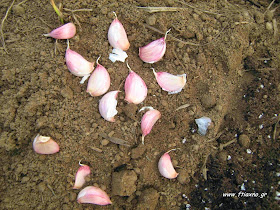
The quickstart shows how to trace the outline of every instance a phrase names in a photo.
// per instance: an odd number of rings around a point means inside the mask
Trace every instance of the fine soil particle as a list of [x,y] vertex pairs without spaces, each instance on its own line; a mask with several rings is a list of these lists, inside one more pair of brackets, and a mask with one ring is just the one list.
[[[0,195],[0,209],[181,209],[279,209],[279,188],[280,82],[279,1],[258,0],[198,1],[145,0],[97,1],[72,0],[55,2],[62,12],[65,22],[73,22],[77,28],[77,33],[70,41],[70,47],[92,63],[101,55],[99,62],[109,71],[111,82],[110,91],[119,90],[115,123],[106,121],[99,114],[99,97],[92,97],[86,92],[87,82],[80,84],[81,78],[70,73],[65,64],[66,41],[48,38],[43,35],[62,25],[49,1],[16,1],[5,17],[12,1],[2,0],[0,10],[4,41],[0,48],[0,154],[1,158]],[[125,100],[124,82],[129,72],[126,63],[117,62],[113,63],[107,58],[112,50],[107,37],[108,28],[115,17],[113,10],[125,28],[130,44],[127,61],[130,67],[145,81],[148,91],[146,99],[140,104],[128,104]],[[114,205],[102,206],[90,204],[79,204],[76,200],[79,190],[72,190],[80,161],[90,166],[91,173],[83,187],[90,186],[100,187],[109,195]],[[176,75],[187,74],[187,84],[179,94],[169,94],[160,88],[156,81],[151,68],[158,72],[166,72]],[[163,36],[171,28],[166,38],[166,52],[161,60],[152,64],[144,63],[139,57],[139,48]],[[151,106],[161,112],[161,116],[145,139],[145,145],[141,143],[141,119],[144,113],[138,111],[145,106]],[[38,134],[51,137],[60,145],[60,152],[50,155],[38,155],[32,148],[33,138]],[[175,168],[179,174],[177,178],[170,180],[161,176],[157,167],[160,156],[171,149],[177,149],[170,154]],[[214,122],[203,137],[198,134],[195,120],[205,115]],[[151,13],[140,7],[160,8],[164,11]],[[256,192],[259,196],[242,194]],[[237,193],[233,197],[225,193]]]

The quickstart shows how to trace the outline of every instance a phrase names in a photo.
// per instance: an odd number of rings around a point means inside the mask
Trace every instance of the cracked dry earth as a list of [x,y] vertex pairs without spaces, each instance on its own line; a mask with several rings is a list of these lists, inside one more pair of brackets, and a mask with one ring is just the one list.
[[[27,1],[15,1],[3,25],[3,34],[6,50],[2,47],[0,51],[1,80],[0,139],[1,170],[0,183],[0,209],[230,209],[275,209],[279,207],[279,127],[280,100],[279,1],[251,0],[211,0],[207,1],[187,0],[168,0],[152,1],[148,0],[56,1],[57,5],[61,4],[65,20],[73,22],[77,28],[77,35],[70,41],[71,49],[78,52],[91,62],[101,56],[100,63],[107,68],[111,78],[110,91],[117,89],[128,74],[127,64],[119,62],[113,63],[108,59],[111,48],[107,39],[107,32],[116,12],[126,31],[131,45],[127,53],[130,67],[143,78],[148,88],[148,95],[144,102],[138,105],[128,104],[124,99],[123,85],[118,97],[116,123],[106,122],[98,113],[98,103],[101,97],[91,97],[86,91],[86,84],[79,84],[80,79],[69,72],[65,64],[66,41],[58,40],[54,54],[55,40],[41,36],[58,27],[60,23],[49,1]],[[92,171],[84,186],[98,186],[110,196],[113,205],[101,206],[90,204],[80,204],[76,201],[79,190],[73,190],[74,176],[79,167],[79,160],[91,167]],[[160,37],[171,27],[167,40],[167,49],[163,59],[154,64],[143,63],[138,56],[138,48]],[[180,93],[171,95],[160,89],[150,68],[175,74],[187,73],[187,84]],[[144,106],[152,106],[161,112],[162,116],[145,139],[145,145],[141,144],[140,120],[143,114],[137,111]],[[32,150],[32,142],[37,133],[52,137],[60,146],[60,152],[52,155],[39,155]],[[157,163],[162,154],[175,148],[170,154],[174,167],[179,174],[176,179],[169,180],[159,174]],[[213,122],[205,137],[198,134],[195,119],[203,116],[211,118]],[[174,11],[151,12],[139,7],[172,7]],[[1,0],[0,13],[3,19],[12,1]],[[109,141],[107,135],[127,141],[129,146],[115,144]],[[236,193],[243,192],[243,196],[228,197],[223,193]],[[244,195],[253,192],[263,194],[263,198]],[[85,8],[92,10],[72,13],[68,11]],[[176,111],[182,104],[187,106]]]

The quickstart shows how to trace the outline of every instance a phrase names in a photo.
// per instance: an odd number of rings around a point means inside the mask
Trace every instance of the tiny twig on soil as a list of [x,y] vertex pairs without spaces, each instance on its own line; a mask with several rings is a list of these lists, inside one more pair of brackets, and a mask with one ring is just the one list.
[[48,183],[47,186],[50,190],[54,196],[56,196],[52,188]]
[[276,0],[272,0],[272,1],[269,5],[264,13],[265,15],[267,12],[271,7],[275,1]]
[[222,14],[217,13],[204,10],[197,8],[187,3],[183,2],[179,0],[175,0],[175,2],[178,2],[191,8],[205,13],[215,15],[224,15]]
[[113,137],[111,137],[104,133],[99,133],[100,136],[112,142],[113,143],[125,146],[129,146],[128,147],[130,146],[127,141],[123,140],[119,138]]
[[7,18],[7,17],[9,13],[9,12],[13,6],[15,2],[15,0],[13,0],[13,1],[10,6],[7,10],[5,15],[3,19],[2,18],[1,27],[1,33],[2,45],[6,53],[8,54],[8,52],[5,45],[5,41],[3,31],[4,23]]
[[161,12],[174,12],[179,10],[183,10],[187,8],[175,7],[136,7],[150,13]]
[[278,119],[276,123],[275,124],[273,134],[273,140],[276,140],[276,137],[277,127],[279,123],[280,119],[280,112],[278,115]]
[[92,9],[87,9],[87,8],[72,10],[67,8],[63,8],[63,10],[73,12],[73,13],[76,12],[83,12],[88,11],[89,12],[94,10]]
[[95,147],[90,146],[89,148],[90,148],[95,151],[100,153],[104,152],[100,149]]
[[21,6],[19,5],[23,4],[29,0],[23,0],[23,1],[15,5],[16,6]]
[[223,131],[220,132],[213,138],[207,141],[207,142],[211,142],[217,140],[219,137],[220,139],[220,136],[225,132]]
[[219,148],[221,152],[225,147],[226,147],[230,145],[231,144],[236,142],[236,139],[234,139],[224,144],[220,144]]
[[208,153],[204,161],[201,171],[205,180],[207,180],[207,174],[208,170],[206,166],[207,164],[208,157],[209,157],[211,153]]
[[180,106],[174,111],[178,111],[178,110],[186,108],[190,106],[190,104],[185,104]]

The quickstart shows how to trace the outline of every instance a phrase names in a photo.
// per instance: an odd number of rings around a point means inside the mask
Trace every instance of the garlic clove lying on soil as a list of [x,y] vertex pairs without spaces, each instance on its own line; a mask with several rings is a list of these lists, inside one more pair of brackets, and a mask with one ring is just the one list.
[[116,99],[119,92],[120,91],[112,91],[107,93],[100,99],[99,104],[99,111],[102,117],[106,120],[110,122],[115,122],[114,116],[119,112],[116,109],[117,104],[117,100]]
[[125,100],[130,103],[138,104],[144,101],[147,95],[147,87],[144,81],[140,76],[130,69],[130,67],[128,66],[130,70],[129,74],[126,79],[125,82],[125,88],[124,86],[125,92]]
[[173,75],[169,73],[165,72],[157,72],[157,74],[153,68],[153,72],[159,85],[164,91],[168,91],[169,94],[175,94],[181,92],[181,91],[185,85],[187,80],[186,78],[186,74],[178,75]]
[[124,51],[130,48],[130,44],[128,40],[126,32],[122,24],[118,19],[116,15],[116,13],[114,13],[116,17],[111,24],[108,31],[108,40],[110,44],[113,48],[120,49]]
[[[160,120],[161,114],[158,110],[153,109],[152,107],[148,107],[149,111],[146,112],[143,116],[141,121],[142,139],[142,144],[144,144],[144,140],[145,136],[149,134],[151,131],[154,125],[159,118]],[[143,108],[140,110],[141,111]]]
[[65,56],[66,62],[66,64],[70,72],[76,76],[83,77],[84,77],[80,83],[83,83],[90,75],[94,68],[94,62],[90,62],[88,61],[79,54],[69,48],[69,42],[68,40],[68,45]]
[[57,39],[69,39],[75,36],[76,32],[76,28],[74,24],[70,22],[70,23],[65,24],[55,29],[49,33],[48,34],[44,34],[44,36],[51,37]]
[[158,167],[160,174],[166,178],[171,179],[175,178],[179,175],[178,174],[175,170],[172,164],[171,159],[169,153],[169,152],[173,150],[170,150],[162,155],[158,163]]
[[52,139],[50,137],[42,136],[39,133],[35,138],[33,142],[33,148],[36,153],[41,154],[53,154],[59,152],[59,145]]
[[80,164],[80,166],[75,176],[75,183],[73,189],[79,189],[84,185],[86,181],[85,180],[86,176],[88,176],[89,175],[91,171],[90,172],[90,168],[89,166]]
[[100,56],[97,60],[97,66],[91,75],[88,82],[87,88],[87,92],[92,96],[98,96],[102,95],[107,92],[110,86],[110,77],[108,71],[103,66],[98,63]]
[[147,63],[154,63],[160,60],[164,55],[166,51],[166,40],[165,42],[168,33],[170,30],[170,29],[165,33],[165,37],[163,37],[154,41],[153,41],[145,46],[139,48],[139,56],[141,60]]
[[110,199],[106,192],[97,187],[92,186],[88,186],[79,192],[77,199],[78,203],[87,203],[99,205],[107,205],[112,204],[111,200]]
[[202,117],[198,119],[195,119],[195,121],[198,126],[198,133],[201,135],[206,135],[206,133],[208,128],[211,124],[211,119],[207,117]]

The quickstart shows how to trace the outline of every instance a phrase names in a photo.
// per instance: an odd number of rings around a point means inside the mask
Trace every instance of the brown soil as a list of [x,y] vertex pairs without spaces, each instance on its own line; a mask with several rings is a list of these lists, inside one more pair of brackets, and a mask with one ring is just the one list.
[[[16,1],[4,24],[3,32],[7,51],[0,49],[1,84],[0,151],[1,158],[0,195],[0,209],[185,209],[189,207],[196,209],[208,208],[215,209],[276,209],[279,203],[279,154],[280,74],[279,70],[280,58],[279,26],[280,16],[279,1],[275,1],[269,8],[270,0],[186,1],[158,0],[91,1],[71,0],[62,2],[62,8],[73,9],[90,8],[91,12],[83,11],[74,13],[81,26],[80,28],[72,14],[63,10],[65,20],[75,22],[78,34],[70,40],[71,48],[92,62],[101,55],[100,63],[108,69],[111,79],[111,90],[116,90],[129,73],[125,63],[113,63],[107,58],[111,48],[107,40],[107,32],[115,11],[126,29],[131,46],[128,51],[128,61],[131,68],[143,78],[148,87],[148,96],[142,104],[136,106],[126,104],[122,86],[118,98],[118,113],[115,124],[103,120],[98,111],[99,97],[91,97],[86,91],[86,84],[79,84],[80,79],[69,72],[65,64],[66,41],[61,40],[56,44],[58,53],[54,53],[55,41],[42,35],[59,26],[59,21],[49,1]],[[98,186],[107,192],[114,204],[102,207],[90,204],[79,204],[76,200],[79,190],[73,190],[74,175],[79,167],[80,160],[91,167],[92,172],[86,184]],[[163,59],[155,64],[144,64],[138,56],[138,48],[164,36],[146,25],[164,32],[171,28],[167,41],[167,50]],[[180,94],[169,95],[158,86],[150,67],[174,74],[186,73],[188,78],[187,85]],[[145,146],[141,145],[140,121],[143,114],[136,111],[144,106],[152,106],[160,111],[162,116],[145,140]],[[60,146],[60,152],[52,155],[39,155],[32,150],[32,142],[37,133],[54,138]],[[163,153],[175,148],[170,154],[179,176],[172,180],[161,177],[156,164]],[[211,117],[213,124],[206,136],[199,136],[194,120],[203,116]],[[136,6],[165,6],[178,7],[178,11],[149,13]],[[127,147],[103,141],[102,132],[128,141],[132,146]],[[225,192],[239,193],[243,188],[243,192],[268,193],[263,197],[222,197]],[[3,18],[12,0],[1,0],[0,13]],[[174,110],[185,103],[191,105],[178,111]]]

